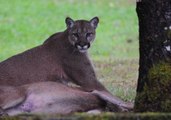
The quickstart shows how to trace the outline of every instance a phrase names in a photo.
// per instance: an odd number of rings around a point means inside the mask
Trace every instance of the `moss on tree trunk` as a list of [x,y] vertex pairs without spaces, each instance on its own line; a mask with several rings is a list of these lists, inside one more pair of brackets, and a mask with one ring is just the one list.
[[137,3],[137,12],[139,20],[140,46],[140,63],[138,83],[136,99],[135,100],[135,111],[142,112],[150,111],[167,112],[171,112],[171,1],[169,0],[142,0],[138,2]]

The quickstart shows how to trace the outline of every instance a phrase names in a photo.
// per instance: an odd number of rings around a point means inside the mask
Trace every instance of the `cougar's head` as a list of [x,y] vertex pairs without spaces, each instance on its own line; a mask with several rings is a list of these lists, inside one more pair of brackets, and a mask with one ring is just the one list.
[[95,37],[95,30],[97,27],[99,21],[98,17],[95,17],[90,20],[91,21],[81,20],[77,20],[75,21],[68,17],[67,17],[65,21],[66,23],[69,35],[68,36],[69,41],[79,52],[83,53],[87,51],[90,47],[92,42],[94,41]]

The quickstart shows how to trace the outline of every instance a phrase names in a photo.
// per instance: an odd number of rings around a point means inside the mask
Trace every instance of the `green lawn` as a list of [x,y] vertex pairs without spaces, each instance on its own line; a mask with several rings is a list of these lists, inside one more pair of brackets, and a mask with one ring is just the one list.
[[[135,5],[134,0],[0,0],[0,62],[11,56],[38,45],[40,44],[52,34],[56,32],[65,30],[65,18],[69,16],[74,19],[86,19],[88,20],[97,15],[100,19],[100,23],[97,29],[97,35],[96,40],[90,50],[91,58],[95,61],[97,73],[100,79],[111,91],[124,99],[131,101],[134,99],[135,94],[136,82],[137,78],[138,58],[138,34],[137,17],[135,11]],[[130,82],[131,85],[125,90],[125,85]],[[100,65],[104,65],[103,69],[98,66]],[[119,74],[118,70],[119,70],[122,69]],[[129,70],[133,68],[133,71]],[[101,80],[105,78],[105,81]],[[127,80],[128,82],[122,82]],[[121,87],[118,85],[121,84]]]

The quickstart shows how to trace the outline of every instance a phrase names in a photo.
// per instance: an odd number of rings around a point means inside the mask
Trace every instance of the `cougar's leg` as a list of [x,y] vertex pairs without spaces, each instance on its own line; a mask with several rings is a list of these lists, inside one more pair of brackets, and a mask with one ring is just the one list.
[[[133,109],[133,104],[131,103],[127,103],[122,100],[119,98],[115,96],[114,96],[108,92],[106,91],[101,91],[95,90],[91,92],[93,93],[93,94],[99,97],[103,100],[109,103],[109,109],[114,109],[111,111],[119,112],[123,112],[132,111]],[[113,108],[112,106],[113,104]]]

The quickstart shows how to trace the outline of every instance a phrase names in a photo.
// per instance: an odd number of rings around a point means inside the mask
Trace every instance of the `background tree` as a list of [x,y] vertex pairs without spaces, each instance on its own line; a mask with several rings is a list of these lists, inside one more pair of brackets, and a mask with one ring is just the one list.
[[139,36],[140,42],[139,40],[140,46],[139,75],[138,82],[137,93],[135,101],[135,111],[142,112],[147,111],[151,111],[170,112],[171,110],[171,1],[169,0],[138,0],[137,3],[137,13],[139,21]]

